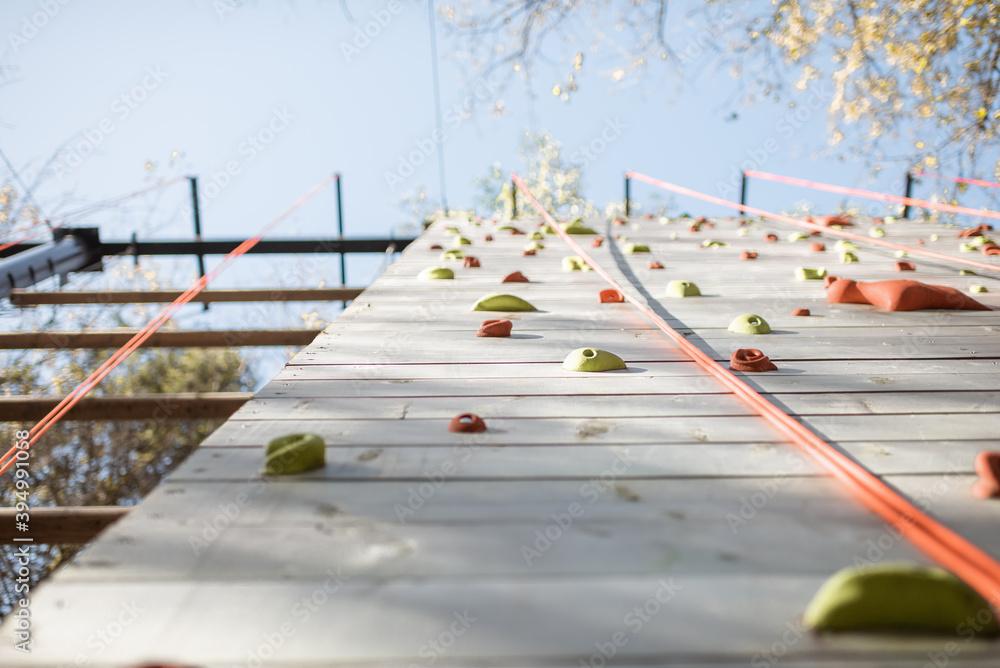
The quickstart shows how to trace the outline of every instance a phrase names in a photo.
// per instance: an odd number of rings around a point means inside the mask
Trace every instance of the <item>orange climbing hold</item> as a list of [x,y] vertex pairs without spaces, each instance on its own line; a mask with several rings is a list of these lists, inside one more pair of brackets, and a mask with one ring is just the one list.
[[507,319],[490,319],[482,322],[480,327],[476,334],[477,337],[510,337],[512,329],[512,322]]
[[526,283],[530,280],[519,271],[515,271],[503,277],[500,283],[507,283],[522,282]]
[[826,250],[824,244],[820,242],[812,242],[809,247],[810,251],[817,252],[822,252]]
[[476,268],[481,267],[479,260],[473,256],[466,256],[464,260],[464,268]]
[[980,478],[974,484],[972,490],[973,495],[979,498],[1000,498],[1000,452],[994,451],[983,451],[978,454],[974,461],[974,469]]
[[779,240],[778,239],[777,235],[773,234],[768,234],[764,236],[764,240],[767,242],[776,242]]
[[757,258],[758,254],[752,251],[742,251],[739,257],[740,260],[752,260]]
[[832,216],[829,215],[825,216],[807,217],[806,220],[825,227],[830,227],[836,225],[844,227],[850,227],[854,225],[849,219],[841,216]]
[[489,242],[493,241],[493,236],[488,234],[486,235],[484,235],[483,240],[485,242]]
[[601,290],[599,294],[600,303],[617,303],[624,302],[624,296],[618,290],[612,289]]
[[463,414],[457,416],[452,419],[449,425],[449,431],[453,432],[470,433],[486,431],[487,429],[485,422],[479,416],[472,414]]
[[439,244],[432,244],[428,246],[429,251],[430,250],[443,250],[443,247]]
[[791,313],[792,316],[811,316],[811,311],[807,308],[795,308]]
[[729,369],[733,371],[750,372],[763,372],[777,370],[777,366],[771,362],[767,356],[757,349],[738,349],[731,354]]
[[616,226],[624,226],[627,222],[621,218],[618,218],[614,219],[613,224]]
[[521,235],[526,234],[519,229],[511,227],[513,228],[510,228],[510,234],[513,235]]
[[599,236],[595,238],[594,238],[591,243],[591,247],[601,247],[603,243],[603,237]]
[[915,271],[915,266],[912,262],[906,261],[898,261],[893,264],[897,272],[908,271]]
[[827,302],[832,303],[848,303],[871,304],[887,311],[910,311],[932,309],[992,310],[987,306],[975,301],[958,290],[950,287],[930,285],[910,280],[894,280],[865,283],[837,277],[828,277],[833,279],[827,288]]
[[991,256],[992,255],[1000,255],[1000,247],[995,243],[992,242],[981,245],[980,249],[983,255]]
[[522,256],[535,256],[537,252],[533,249],[529,250],[523,250],[522,252]]
[[660,269],[664,269],[664,265],[657,261],[652,261],[647,265],[647,269],[652,270]]
[[982,224],[976,227],[963,230],[956,235],[957,238],[968,238],[980,236],[985,236],[985,233],[993,229],[992,225]]

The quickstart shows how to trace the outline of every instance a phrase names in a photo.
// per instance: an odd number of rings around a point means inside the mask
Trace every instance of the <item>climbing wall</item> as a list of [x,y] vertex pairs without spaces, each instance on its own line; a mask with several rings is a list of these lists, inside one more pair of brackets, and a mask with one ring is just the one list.
[[[534,242],[535,221],[519,220],[520,235],[494,224],[440,219],[318,338],[221,428],[136,510],[44,585],[32,602],[34,650],[30,657],[0,646],[0,665],[133,665],[143,660],[203,666],[280,666],[653,665],[727,666],[936,665],[995,666],[1000,648],[981,639],[813,634],[802,626],[802,613],[825,578],[843,567],[896,560],[930,562],[801,455],[765,422],[683,353],[628,303],[600,303],[606,283],[591,271],[565,271],[566,244],[554,234]],[[841,264],[832,238],[789,239],[790,228],[777,223],[643,219],[600,228],[604,245],[590,248],[592,236],[576,237],[610,274],[710,356],[726,366],[735,349],[759,349],[777,365],[775,372],[739,374],[764,396],[989,553],[1000,558],[1000,503],[972,498],[973,459],[982,449],[996,449],[1000,384],[1000,314],[992,311],[885,312],[866,305],[828,305],[822,280],[797,280],[796,267],[811,268],[862,281],[900,278],[892,253],[861,246],[857,263]],[[325,468],[290,476],[260,477],[265,443],[296,431],[318,433],[327,443]],[[912,279],[968,290],[974,284],[988,287],[976,300],[999,307],[1000,282],[913,257]],[[884,226],[889,239],[959,254],[953,228],[903,222]],[[566,355],[583,346],[609,351],[626,361],[624,370],[586,374],[562,368]],[[513,293],[538,309],[526,312],[475,312],[472,305],[489,293]],[[742,314],[754,314],[771,324],[768,335],[733,334],[726,328]],[[510,338],[476,337],[482,320],[507,317],[514,325]],[[466,413],[482,417],[486,432],[451,433],[451,419]],[[440,258],[456,241],[450,226],[473,243],[459,247],[481,266]],[[701,297],[667,298],[665,286],[675,280],[697,284]],[[437,265],[453,268],[454,280],[417,280],[418,272]],[[514,270],[530,278],[528,283],[500,283]],[[626,253],[629,244],[645,244],[651,252]],[[818,239],[828,250],[809,250]]]

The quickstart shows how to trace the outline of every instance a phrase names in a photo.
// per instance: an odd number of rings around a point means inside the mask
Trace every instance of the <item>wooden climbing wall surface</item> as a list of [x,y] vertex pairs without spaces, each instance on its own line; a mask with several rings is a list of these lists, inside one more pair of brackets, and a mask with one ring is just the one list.
[[[0,665],[127,665],[156,660],[203,666],[567,666],[640,665],[737,666],[928,665],[996,666],[998,643],[922,637],[816,636],[801,627],[802,612],[821,583],[838,569],[859,563],[927,559],[795,451],[755,414],[687,358],[630,305],[597,303],[605,284],[592,272],[563,272],[566,244],[552,234],[533,258],[520,255],[529,237],[466,221],[439,220],[336,321],[220,429],[135,511],[46,584],[32,601],[34,652],[28,657],[2,646]],[[841,265],[830,238],[825,252],[810,252],[809,240],[789,241],[785,225],[720,219],[694,233],[685,221],[634,219],[609,231],[649,245],[651,254],[622,254],[624,240],[588,250],[605,268],[649,302],[691,341],[722,362],[737,348],[760,348],[777,363],[779,371],[742,376],[769,399],[995,557],[1000,557],[1000,503],[972,499],[973,457],[996,446],[1000,400],[1000,311],[881,312],[868,305],[827,305],[822,281],[795,281],[795,266],[821,267],[860,281],[899,278],[891,252],[863,247],[857,263]],[[262,447],[271,438],[302,431],[319,433],[328,443],[326,468],[289,477],[261,479]],[[957,266],[910,257],[918,269],[905,277],[964,289],[985,284],[981,302],[1000,307],[1000,281],[959,274]],[[885,227],[888,239],[957,254],[956,228],[902,221]],[[560,364],[570,351],[587,345],[620,354],[629,369],[595,375],[565,371]],[[479,296],[505,291],[530,300],[538,312],[497,314],[470,311]],[[449,225],[460,227],[482,267],[466,268],[427,246],[450,245]],[[766,317],[774,331],[765,337],[730,334],[729,321],[748,311]],[[447,423],[460,413],[478,413],[489,427],[483,434],[451,434]],[[481,320],[508,316],[515,324],[512,338],[476,338]],[[701,298],[665,299],[668,280],[694,281]],[[455,280],[417,281],[417,272],[439,263],[455,268]],[[532,281],[500,286],[501,277],[517,269]],[[758,251],[756,261],[739,261],[741,250]],[[726,242],[726,247],[700,248],[706,238]],[[810,308],[811,317],[789,316],[793,308]],[[654,258],[666,269],[646,269]]]

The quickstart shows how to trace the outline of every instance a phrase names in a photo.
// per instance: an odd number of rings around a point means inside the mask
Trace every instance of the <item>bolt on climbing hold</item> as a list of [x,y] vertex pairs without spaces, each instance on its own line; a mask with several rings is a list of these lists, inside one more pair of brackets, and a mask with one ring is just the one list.
[[[987,601],[966,583],[944,569],[902,562],[890,562],[842,569],[829,578],[816,593],[806,609],[803,619],[806,625],[818,631],[835,632],[875,632],[956,634],[968,620],[989,609]],[[1000,634],[1000,627],[994,614],[982,627],[981,637],[994,637]]]
[[969,289],[970,292],[975,293],[985,293],[989,291],[985,286],[981,285],[972,285]]
[[534,241],[529,243],[524,246],[524,250],[542,250],[546,247],[541,242]]
[[562,258],[561,264],[564,271],[590,271],[591,267],[579,256],[570,256]]
[[443,248],[444,247],[439,244],[432,244],[428,246],[428,250],[442,250]]
[[856,263],[859,261],[858,256],[854,253],[850,251],[842,251],[840,258],[840,263]]
[[820,268],[815,268],[797,267],[795,270],[795,276],[799,281],[812,280],[823,280],[827,275],[827,269],[822,267]]
[[599,236],[597,237],[591,241],[591,247],[601,247],[603,243],[603,237]]
[[613,222],[614,226],[624,226],[626,223],[625,219],[619,218],[615,218]]
[[914,263],[907,261],[898,261],[893,264],[897,272],[908,271],[915,271],[915,267]]
[[456,249],[449,249],[441,253],[440,259],[445,260],[460,260],[465,258],[465,254],[462,250]]
[[901,251],[896,251],[894,254],[895,257],[900,258],[907,257],[908,255],[907,251],[903,251],[899,250]]
[[698,296],[702,295],[697,285],[688,281],[675,280],[669,282],[666,287],[666,296],[673,298],[681,298]]
[[647,270],[653,270],[664,269],[664,265],[658,261],[651,261],[647,266]]
[[521,282],[526,283],[530,280],[519,271],[515,271],[503,277],[500,283],[508,283]]
[[489,242],[493,241],[493,236],[488,234],[486,235],[484,235],[483,240],[485,242]]
[[869,236],[875,238],[880,238],[885,237],[886,233],[884,229],[879,227],[874,227],[869,230]]
[[537,253],[537,251],[532,249],[533,250],[522,250],[521,256],[535,256]]
[[446,267],[436,266],[426,268],[417,274],[417,278],[421,280],[431,280],[454,279],[455,275],[453,269]]
[[464,258],[464,262],[463,266],[466,268],[477,268],[481,266],[480,262],[477,257],[471,256],[467,256]]
[[841,239],[837,241],[834,245],[835,249],[840,251],[859,250],[860,248],[859,246],[849,241]]
[[974,469],[979,478],[974,484],[972,490],[973,495],[979,498],[1000,498],[1000,452],[994,451],[983,451],[978,453],[974,461]]
[[734,371],[747,372],[763,372],[777,370],[777,366],[764,354],[758,349],[738,349],[731,354],[729,369]]
[[325,466],[325,445],[323,439],[318,435],[306,433],[299,433],[277,438],[269,442],[265,447],[265,464],[263,468],[263,474],[291,474],[309,471]]
[[637,243],[630,243],[625,246],[624,253],[629,254],[646,253],[650,252],[649,246],[645,244]]
[[739,257],[740,260],[755,260],[758,256],[757,252],[749,251],[742,251]]
[[820,242],[812,242],[809,247],[811,252],[821,252],[826,250],[825,245]]
[[729,332],[738,334],[757,335],[762,335],[771,333],[771,329],[768,323],[761,316],[754,314],[744,314],[735,318],[730,324],[728,328]]
[[457,227],[451,226],[446,226],[444,229],[444,233],[448,235],[459,235],[460,231]]
[[459,235],[454,237],[452,241],[452,245],[456,247],[460,247],[466,245],[470,245],[472,244],[471,240],[463,236]]
[[563,362],[563,368],[568,370],[582,372],[600,372],[612,370],[626,369],[626,364],[622,359],[613,353],[598,348],[581,348],[570,352]]
[[448,428],[450,432],[463,433],[474,433],[487,431],[487,427],[482,418],[474,414],[461,414],[453,418],[450,422]]
[[788,234],[786,238],[788,242],[792,242],[792,243],[803,240],[807,240],[810,236],[801,232],[793,232]]
[[776,234],[766,234],[763,239],[767,242],[777,242],[778,238]]
[[728,247],[729,245],[727,242],[707,239],[701,243],[700,247],[704,248],[713,247]]
[[738,236],[745,236],[749,235],[749,229],[745,227],[740,227],[737,231]]
[[615,303],[624,302],[624,297],[621,292],[613,289],[606,289],[599,292],[599,299],[600,303]]
[[472,311],[500,311],[505,312],[528,311],[537,311],[537,308],[525,300],[514,295],[498,293],[493,293],[480,298],[472,307]]
[[490,319],[482,322],[480,327],[476,334],[477,337],[510,337],[512,329],[512,322],[507,319]]
[[806,308],[795,308],[791,313],[792,316],[803,316],[807,317],[811,315],[810,309]]
[[965,269],[963,269],[959,271],[960,276],[961,275],[978,275],[973,270]]
[[564,224],[560,227],[568,234],[573,235],[593,235],[598,233],[593,229],[584,225],[582,219],[578,218],[568,224]]
[[936,234],[932,234],[929,236],[929,240],[933,242],[934,241],[938,241],[940,238],[940,236]]
[[829,285],[827,291],[827,302],[832,303],[847,303],[870,304],[888,311],[911,311],[927,309],[980,310],[991,310],[987,307],[954,288],[943,286],[930,285],[911,280],[893,280],[873,282],[858,282],[848,279],[838,278]]
[[970,243],[961,243],[959,247],[959,252],[975,252],[979,247]]
[[544,240],[545,235],[537,230],[532,232],[529,236],[529,240]]

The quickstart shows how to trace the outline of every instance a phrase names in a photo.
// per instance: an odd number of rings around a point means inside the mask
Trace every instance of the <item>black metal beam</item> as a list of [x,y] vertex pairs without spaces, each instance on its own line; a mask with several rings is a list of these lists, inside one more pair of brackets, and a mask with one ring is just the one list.
[[[377,238],[355,238],[351,239],[305,239],[261,240],[247,254],[351,253],[382,253],[391,248],[398,253],[413,242],[414,238],[393,239]],[[148,255],[152,256],[193,254],[214,255],[226,255],[243,243],[243,239],[236,240],[180,241],[141,241],[99,242],[94,251],[104,256],[125,255]],[[10,256],[45,245],[34,243],[21,243],[0,251],[0,258]]]
[[[101,271],[100,242],[96,228],[79,228],[72,230],[61,229],[53,231],[54,241],[42,244],[20,244],[7,249],[11,250],[30,245],[26,252],[0,262],[0,298],[6,298],[12,289],[29,287],[46,278],[65,275],[71,272],[84,271]],[[3,257],[14,254],[5,253]]]

